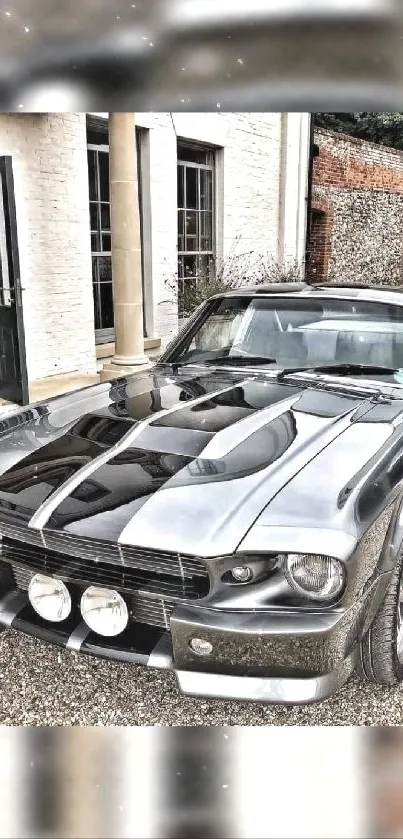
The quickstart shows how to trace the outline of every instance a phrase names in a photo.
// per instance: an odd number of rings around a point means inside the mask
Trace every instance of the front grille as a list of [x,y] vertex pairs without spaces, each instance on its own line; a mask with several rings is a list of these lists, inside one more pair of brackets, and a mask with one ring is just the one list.
[[[152,626],[165,628],[169,631],[170,627],[169,622],[177,601],[172,598],[154,596],[146,592],[138,592],[129,594],[124,591],[125,597],[128,606],[131,620],[140,623]],[[23,566],[13,564],[11,566],[16,587],[23,591],[27,591],[34,572]]]
[[155,551],[150,549],[123,545],[96,539],[75,536],[69,533],[46,530],[39,531],[7,521],[2,515],[0,522],[0,535],[25,544],[47,549],[85,561],[124,565],[129,567],[175,577],[186,578],[200,577],[208,584],[208,574],[205,566],[198,557],[166,551]]
[[147,549],[127,547],[98,540],[83,539],[68,534],[45,531],[40,532],[4,520],[2,513],[0,528],[1,561],[12,568],[16,587],[26,591],[33,573],[44,573],[61,579],[78,589],[77,596],[89,585],[99,585],[120,591],[127,603],[132,621],[170,630],[169,620],[175,607],[182,600],[195,600],[205,596],[209,589],[209,576],[206,568],[198,558],[165,552],[155,552]]
[[129,591],[138,590],[179,599],[196,599],[206,595],[208,588],[207,580],[200,577],[178,577],[167,573],[157,574],[153,571],[123,566],[122,564],[114,565],[88,559],[84,557],[78,558],[48,550],[42,546],[34,546],[3,538],[1,551],[2,559],[7,562],[24,566],[34,571],[52,575],[67,581],[88,584],[95,584],[116,589]]

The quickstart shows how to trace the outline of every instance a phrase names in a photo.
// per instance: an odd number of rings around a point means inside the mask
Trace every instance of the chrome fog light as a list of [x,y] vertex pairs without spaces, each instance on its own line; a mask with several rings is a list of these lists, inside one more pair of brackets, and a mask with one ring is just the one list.
[[189,643],[189,645],[193,652],[201,656],[206,656],[210,655],[213,649],[212,644],[208,641],[204,639],[197,638],[193,638]]
[[323,601],[334,599],[342,590],[345,584],[345,567],[340,561],[329,556],[322,555],[290,554],[285,557],[285,574],[289,583],[295,591],[314,600]]
[[251,568],[247,566],[237,566],[231,569],[231,575],[234,581],[238,583],[245,583],[250,581],[253,576],[253,572]]
[[66,586],[61,580],[40,574],[35,574],[30,581],[28,589],[28,594],[29,600],[33,608],[43,619],[53,622],[60,622],[66,619],[69,615],[71,611],[71,598],[68,590]]
[[125,601],[117,591],[96,586],[91,586],[83,593],[80,605],[82,616],[90,629],[100,635],[109,637],[119,635],[126,628],[129,618],[128,610]]

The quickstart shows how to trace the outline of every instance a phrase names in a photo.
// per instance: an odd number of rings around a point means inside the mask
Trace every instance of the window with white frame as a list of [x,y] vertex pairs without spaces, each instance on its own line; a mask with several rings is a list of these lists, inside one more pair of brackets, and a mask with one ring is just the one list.
[[177,153],[178,159],[178,260],[179,308],[181,312],[185,283],[197,284],[200,278],[208,278],[214,270],[215,254],[215,203],[214,199],[215,189],[215,153],[213,149],[204,146],[183,141],[178,141]]

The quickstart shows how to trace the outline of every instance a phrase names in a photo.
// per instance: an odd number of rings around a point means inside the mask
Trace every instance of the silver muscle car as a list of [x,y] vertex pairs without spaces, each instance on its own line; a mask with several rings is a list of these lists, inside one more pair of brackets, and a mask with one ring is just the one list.
[[14,411],[0,421],[0,624],[74,650],[175,672],[181,691],[192,695],[285,703],[303,703],[325,699],[341,686],[356,668],[367,679],[390,686],[403,680],[402,560],[403,528],[403,295],[400,289],[347,285],[310,286],[302,284],[238,289],[204,302],[153,369]]

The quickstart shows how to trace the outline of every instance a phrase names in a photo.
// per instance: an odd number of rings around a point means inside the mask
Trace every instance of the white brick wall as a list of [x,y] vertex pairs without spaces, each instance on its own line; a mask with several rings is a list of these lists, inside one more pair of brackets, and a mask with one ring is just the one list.
[[21,275],[28,375],[30,381],[50,375],[73,371],[95,372],[94,321],[93,312],[88,203],[87,161],[85,131],[85,115],[64,113],[29,115],[2,114],[0,118],[0,155],[12,154],[13,163]]
[[[165,343],[177,330],[177,299],[166,284],[177,273],[177,174],[176,137],[209,143],[217,148],[223,205],[218,208],[218,255],[252,253],[251,262],[262,256],[301,258],[305,225],[305,194],[308,158],[307,115],[289,115],[286,136],[280,113],[219,113],[196,114],[136,114],[137,125],[149,129],[151,225],[151,275],[153,306],[153,333]],[[95,370],[95,354],[89,225],[85,114],[0,115],[0,153],[13,155],[26,338],[28,374],[30,380],[62,372]],[[280,178],[280,158],[285,145],[287,177]],[[286,216],[281,223],[281,206]]]
[[231,252],[265,255],[277,256],[279,212],[279,160],[280,138],[280,113],[255,114],[239,113],[241,114],[221,114],[220,118],[227,123],[227,136],[223,154],[224,174],[224,225],[223,248],[224,258]]

